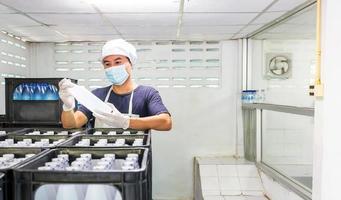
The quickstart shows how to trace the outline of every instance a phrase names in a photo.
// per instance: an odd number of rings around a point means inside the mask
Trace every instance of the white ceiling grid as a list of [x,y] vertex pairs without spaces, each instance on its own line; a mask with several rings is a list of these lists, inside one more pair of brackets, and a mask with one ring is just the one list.
[[[130,40],[224,40],[242,37],[300,5],[308,0],[214,0],[210,1],[204,0],[184,0],[183,14],[180,9],[181,0],[129,0],[119,1],[97,0],[60,0],[56,1],[38,0],[0,0],[0,28],[24,38],[29,41],[40,42],[85,41],[92,41],[112,39],[121,37]],[[177,36],[179,19],[183,21]]]

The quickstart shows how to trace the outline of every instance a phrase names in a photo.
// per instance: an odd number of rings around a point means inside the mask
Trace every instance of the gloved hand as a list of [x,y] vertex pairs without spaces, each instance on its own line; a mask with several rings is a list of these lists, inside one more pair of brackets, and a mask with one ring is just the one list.
[[70,81],[72,80],[64,78],[59,83],[59,96],[61,100],[62,100],[64,104],[63,105],[63,110],[65,111],[69,111],[74,109],[75,107],[75,99],[70,92],[69,89],[75,86],[75,84]]
[[127,129],[129,126],[130,121],[128,116],[126,116],[119,112],[113,104],[109,103],[107,103],[112,109],[113,110],[109,113],[100,111],[93,112],[93,116],[100,120],[104,123],[108,125],[116,128],[120,128]]

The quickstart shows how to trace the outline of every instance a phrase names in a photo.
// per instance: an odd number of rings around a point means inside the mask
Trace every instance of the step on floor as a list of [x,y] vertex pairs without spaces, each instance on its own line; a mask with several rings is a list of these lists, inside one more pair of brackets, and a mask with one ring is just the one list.
[[247,161],[244,159],[238,159],[231,157],[200,157],[196,158],[197,168],[199,173],[200,179],[196,178],[196,180],[200,180],[201,193],[204,200],[268,200],[264,195],[264,190],[262,182],[258,171],[254,163]]

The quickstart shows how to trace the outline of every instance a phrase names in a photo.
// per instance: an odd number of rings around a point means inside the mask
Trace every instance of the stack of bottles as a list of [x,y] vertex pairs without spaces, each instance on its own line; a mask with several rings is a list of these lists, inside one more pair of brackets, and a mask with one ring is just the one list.
[[[95,135],[103,135],[103,132],[101,131],[96,131],[92,134]],[[110,131],[106,134],[109,135],[115,135],[118,133],[115,131]],[[125,131],[121,134],[124,135],[129,135],[132,133],[129,131]],[[145,133],[143,131],[139,131],[135,134],[141,135]]]
[[3,154],[0,158],[0,169],[9,168],[29,158],[35,155],[36,154],[26,154],[25,157],[21,158],[17,157],[17,159],[14,154]]
[[[26,135],[68,135],[68,131],[62,131],[58,132],[52,131],[47,131],[42,133],[41,131],[33,131],[25,134]],[[79,133],[79,131],[75,132],[74,132],[70,135],[74,135]]]
[[263,89],[260,90],[244,90],[243,89],[241,99],[242,97],[242,103],[264,103],[265,101],[265,90]]
[[54,141],[50,141],[50,139],[42,139],[38,141],[33,142],[32,139],[28,138],[26,139],[21,140],[23,141],[19,141],[15,142],[14,139],[5,139],[4,141],[0,141],[0,147],[52,147],[57,145],[65,141],[65,139],[61,139]]
[[6,135],[7,134],[6,131],[0,131],[0,136]]
[[51,170],[74,171],[94,171],[117,170],[130,170],[139,169],[138,154],[128,154],[125,159],[116,159],[114,154],[104,154],[103,158],[97,159],[92,159],[92,154],[82,154],[74,160],[75,161],[70,162],[68,154],[59,154],[49,162],[45,163],[45,166],[38,167],[38,170]]
[[[110,143],[109,144],[108,139],[100,139],[92,146],[99,147],[111,147],[116,146],[114,147],[123,146],[131,146],[127,144],[126,145],[126,140],[122,138],[120,138],[116,139],[114,143]],[[91,146],[90,139],[86,138],[84,138],[82,139],[74,145],[76,146]],[[136,139],[135,139],[132,145],[133,146],[142,146],[143,144],[143,139],[138,138]]]
[[56,86],[46,83],[22,83],[16,87],[13,93],[13,100],[59,100],[58,90]]

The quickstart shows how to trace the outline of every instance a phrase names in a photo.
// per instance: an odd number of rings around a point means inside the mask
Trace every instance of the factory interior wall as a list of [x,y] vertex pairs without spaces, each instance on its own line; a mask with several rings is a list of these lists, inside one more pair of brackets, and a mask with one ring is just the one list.
[[[178,88],[174,87],[157,87],[165,104],[171,113],[173,121],[173,129],[168,132],[161,132],[153,131],[152,139],[153,157],[153,199],[193,199],[193,158],[196,156],[231,156],[235,154],[236,144],[236,119],[237,101],[239,101],[239,85],[240,79],[238,70],[240,66],[239,57],[239,45],[237,40],[221,41],[218,43],[220,49],[219,53],[220,65],[222,66],[214,70],[207,68],[199,70],[189,70],[185,72],[174,72],[173,76],[180,76],[181,74],[199,76],[218,76],[219,80],[214,87],[194,87],[182,87]],[[80,79],[84,79],[84,77],[104,80],[104,71],[76,71],[56,72],[55,65],[59,55],[56,54],[55,44],[51,43],[32,43],[30,50],[30,64],[32,67],[30,73],[30,77],[56,77],[65,76]],[[165,70],[153,70],[148,72],[154,76],[164,77]],[[79,82],[82,85],[90,84]],[[172,55],[175,60],[176,56]],[[97,60],[94,56],[93,60]],[[203,82],[203,85],[208,84]]]

